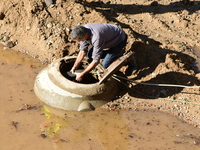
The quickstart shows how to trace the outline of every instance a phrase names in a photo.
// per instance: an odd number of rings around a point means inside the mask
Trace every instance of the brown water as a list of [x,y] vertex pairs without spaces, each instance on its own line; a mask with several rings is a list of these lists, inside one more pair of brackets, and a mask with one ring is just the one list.
[[0,47],[0,115],[1,124],[0,125],[1,132],[0,139],[0,150],[134,150],[189,150],[200,150],[200,130],[168,114],[149,110],[147,111],[111,111],[111,112],[99,110],[88,112],[73,112],[57,110],[45,105],[36,98],[33,89],[34,79],[40,70],[45,67],[41,63],[26,55],[12,50],[4,50]]

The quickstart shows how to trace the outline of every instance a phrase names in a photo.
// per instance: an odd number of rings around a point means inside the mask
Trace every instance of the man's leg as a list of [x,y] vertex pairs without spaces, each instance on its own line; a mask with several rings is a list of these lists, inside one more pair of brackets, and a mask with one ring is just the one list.
[[[123,55],[124,51],[124,48],[121,46],[117,46],[119,47],[115,47],[108,49],[110,50],[104,50],[102,55],[102,59],[104,59],[102,63],[102,65],[105,69],[106,68],[111,64],[118,58]],[[92,57],[93,47],[91,47],[87,54],[87,58],[88,57],[90,61],[92,61]]]
[[126,70],[125,74],[129,76],[133,74],[137,71],[137,64],[135,59],[133,55],[132,57],[128,63],[127,62],[128,68]]
[[105,50],[103,54],[105,56],[102,63],[102,66],[105,68],[109,67],[110,63],[111,64],[117,59],[122,56],[124,52],[124,48],[122,47],[114,47],[112,48],[108,49],[110,50]]
[[127,36],[126,34],[126,39],[122,42],[116,46],[111,48],[108,50],[103,51],[103,56],[105,56],[103,61],[102,64],[103,67],[106,68],[111,64],[117,59],[123,55],[125,51],[125,48],[127,40]]

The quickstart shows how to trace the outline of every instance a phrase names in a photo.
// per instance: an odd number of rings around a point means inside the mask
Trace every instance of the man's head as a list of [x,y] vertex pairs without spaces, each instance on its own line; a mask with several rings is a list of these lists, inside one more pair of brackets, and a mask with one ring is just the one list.
[[73,40],[82,41],[87,39],[89,35],[89,32],[87,28],[83,26],[79,26],[81,25],[75,27],[72,29],[71,36],[72,41]]

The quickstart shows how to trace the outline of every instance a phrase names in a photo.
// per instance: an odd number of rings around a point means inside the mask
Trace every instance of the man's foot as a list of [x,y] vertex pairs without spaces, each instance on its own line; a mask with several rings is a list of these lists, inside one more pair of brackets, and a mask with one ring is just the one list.
[[136,73],[137,69],[137,65],[134,57],[132,57],[130,61],[129,63],[128,61],[128,67],[125,72],[126,75],[129,76],[135,73]]
[[135,73],[136,73],[137,69],[138,68],[134,68],[128,67],[125,72],[126,75],[129,76]]

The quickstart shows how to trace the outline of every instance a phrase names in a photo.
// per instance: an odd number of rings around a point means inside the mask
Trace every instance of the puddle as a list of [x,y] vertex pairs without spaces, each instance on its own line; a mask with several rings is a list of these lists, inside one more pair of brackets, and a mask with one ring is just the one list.
[[11,50],[4,50],[0,47],[0,99],[0,116],[1,122],[0,127],[1,131],[0,142],[0,149],[5,150],[34,150],[38,149],[49,150],[120,150],[157,150],[186,150],[190,149],[195,150],[200,150],[200,134],[199,129],[192,126],[175,117],[168,114],[150,110],[143,111],[139,109],[139,111],[105,111],[99,110],[88,112],[75,112],[63,111],[49,107],[38,100],[34,93],[33,89],[34,79],[41,69],[45,67],[38,61],[24,54]]
[[70,149],[75,149],[86,150],[90,149],[101,150],[129,150],[133,149],[144,150],[148,149],[157,150],[155,149],[161,150],[169,149],[176,150],[186,150],[190,148],[194,150],[196,149],[200,149],[200,136],[199,129],[195,128],[179,119],[168,114],[155,111],[151,110],[141,111],[111,111],[111,112],[99,110],[94,111],[90,112],[69,112],[57,110],[45,106],[44,110],[46,110],[46,121],[40,126],[43,130],[44,137],[46,134],[48,139],[49,138],[53,139],[53,144],[56,149],[63,149],[66,147]]

